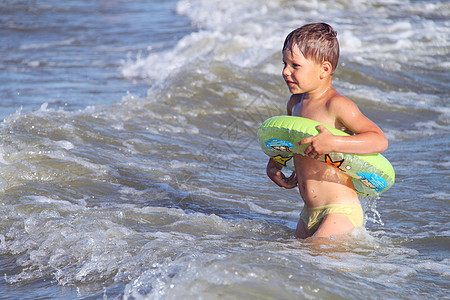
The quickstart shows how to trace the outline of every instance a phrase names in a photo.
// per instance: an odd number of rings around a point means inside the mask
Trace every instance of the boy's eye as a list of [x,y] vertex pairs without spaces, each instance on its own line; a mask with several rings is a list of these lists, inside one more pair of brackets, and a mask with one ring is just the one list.
[[[300,65],[296,64],[289,64],[291,67],[296,69],[301,67]],[[283,61],[282,64],[284,68],[288,65],[287,63]]]

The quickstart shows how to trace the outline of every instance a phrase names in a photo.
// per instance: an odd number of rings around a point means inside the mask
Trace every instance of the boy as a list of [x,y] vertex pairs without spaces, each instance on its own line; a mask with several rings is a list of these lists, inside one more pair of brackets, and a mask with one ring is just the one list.
[[332,86],[332,75],[338,64],[339,46],[335,32],[332,27],[324,23],[305,24],[288,35],[283,46],[283,67],[282,75],[292,95],[287,104],[287,114],[311,119],[352,134],[345,137],[332,135],[323,125],[317,126],[320,134],[301,140],[299,144],[310,144],[305,151],[306,156],[294,154],[295,172],[287,179],[281,171],[282,166],[270,158],[267,167],[267,174],[278,186],[290,189],[298,186],[305,205],[296,229],[297,238],[318,237],[327,237],[345,234],[363,225],[364,215],[356,192],[353,186],[351,177],[328,165],[317,160],[320,156],[333,152],[349,153],[361,155],[384,152],[387,148],[388,142],[380,128],[362,114],[354,103],[337,92]]

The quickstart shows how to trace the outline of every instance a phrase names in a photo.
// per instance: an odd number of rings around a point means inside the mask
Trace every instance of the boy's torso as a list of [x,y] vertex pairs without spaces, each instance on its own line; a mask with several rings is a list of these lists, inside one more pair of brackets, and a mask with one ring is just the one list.
[[301,155],[294,155],[294,159],[299,189],[301,195],[305,203],[309,207],[317,207],[326,205],[339,203],[344,204],[359,204],[359,200],[356,192],[354,188],[352,178],[344,173],[320,161]]
[[[359,200],[353,185],[352,178],[331,166],[314,159],[300,155],[295,155],[295,164],[298,181],[299,190],[304,201],[308,207],[315,207],[338,203],[355,204],[359,204]],[[305,99],[303,95],[293,95],[290,103],[292,115],[308,118],[339,129],[344,131],[348,131],[334,116],[328,109],[330,98],[313,102]]]
[[317,121],[324,124],[338,129],[347,133],[352,134],[352,132],[347,128],[338,120],[334,114],[329,108],[330,104],[333,99],[333,97],[312,101],[304,98],[304,94],[291,95],[293,96],[290,100],[291,110],[291,114],[294,116],[298,116],[306,118]]

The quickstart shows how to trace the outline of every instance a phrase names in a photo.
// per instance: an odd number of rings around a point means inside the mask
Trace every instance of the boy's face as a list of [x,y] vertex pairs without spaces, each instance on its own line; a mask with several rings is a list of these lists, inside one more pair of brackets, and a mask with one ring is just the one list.
[[282,73],[282,75],[291,93],[294,94],[309,93],[319,88],[321,69],[321,64],[309,59],[306,59],[300,51],[297,45],[294,45],[291,51],[287,49],[283,51],[283,59],[284,67]]

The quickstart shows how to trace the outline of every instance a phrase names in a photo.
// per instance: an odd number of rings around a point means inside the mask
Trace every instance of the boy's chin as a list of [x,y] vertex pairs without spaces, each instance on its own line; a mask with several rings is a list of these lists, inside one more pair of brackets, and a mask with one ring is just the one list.
[[298,89],[289,89],[292,95],[293,94],[302,94],[303,92]]
[[291,94],[301,94],[304,92],[297,86],[288,86],[288,88]]

